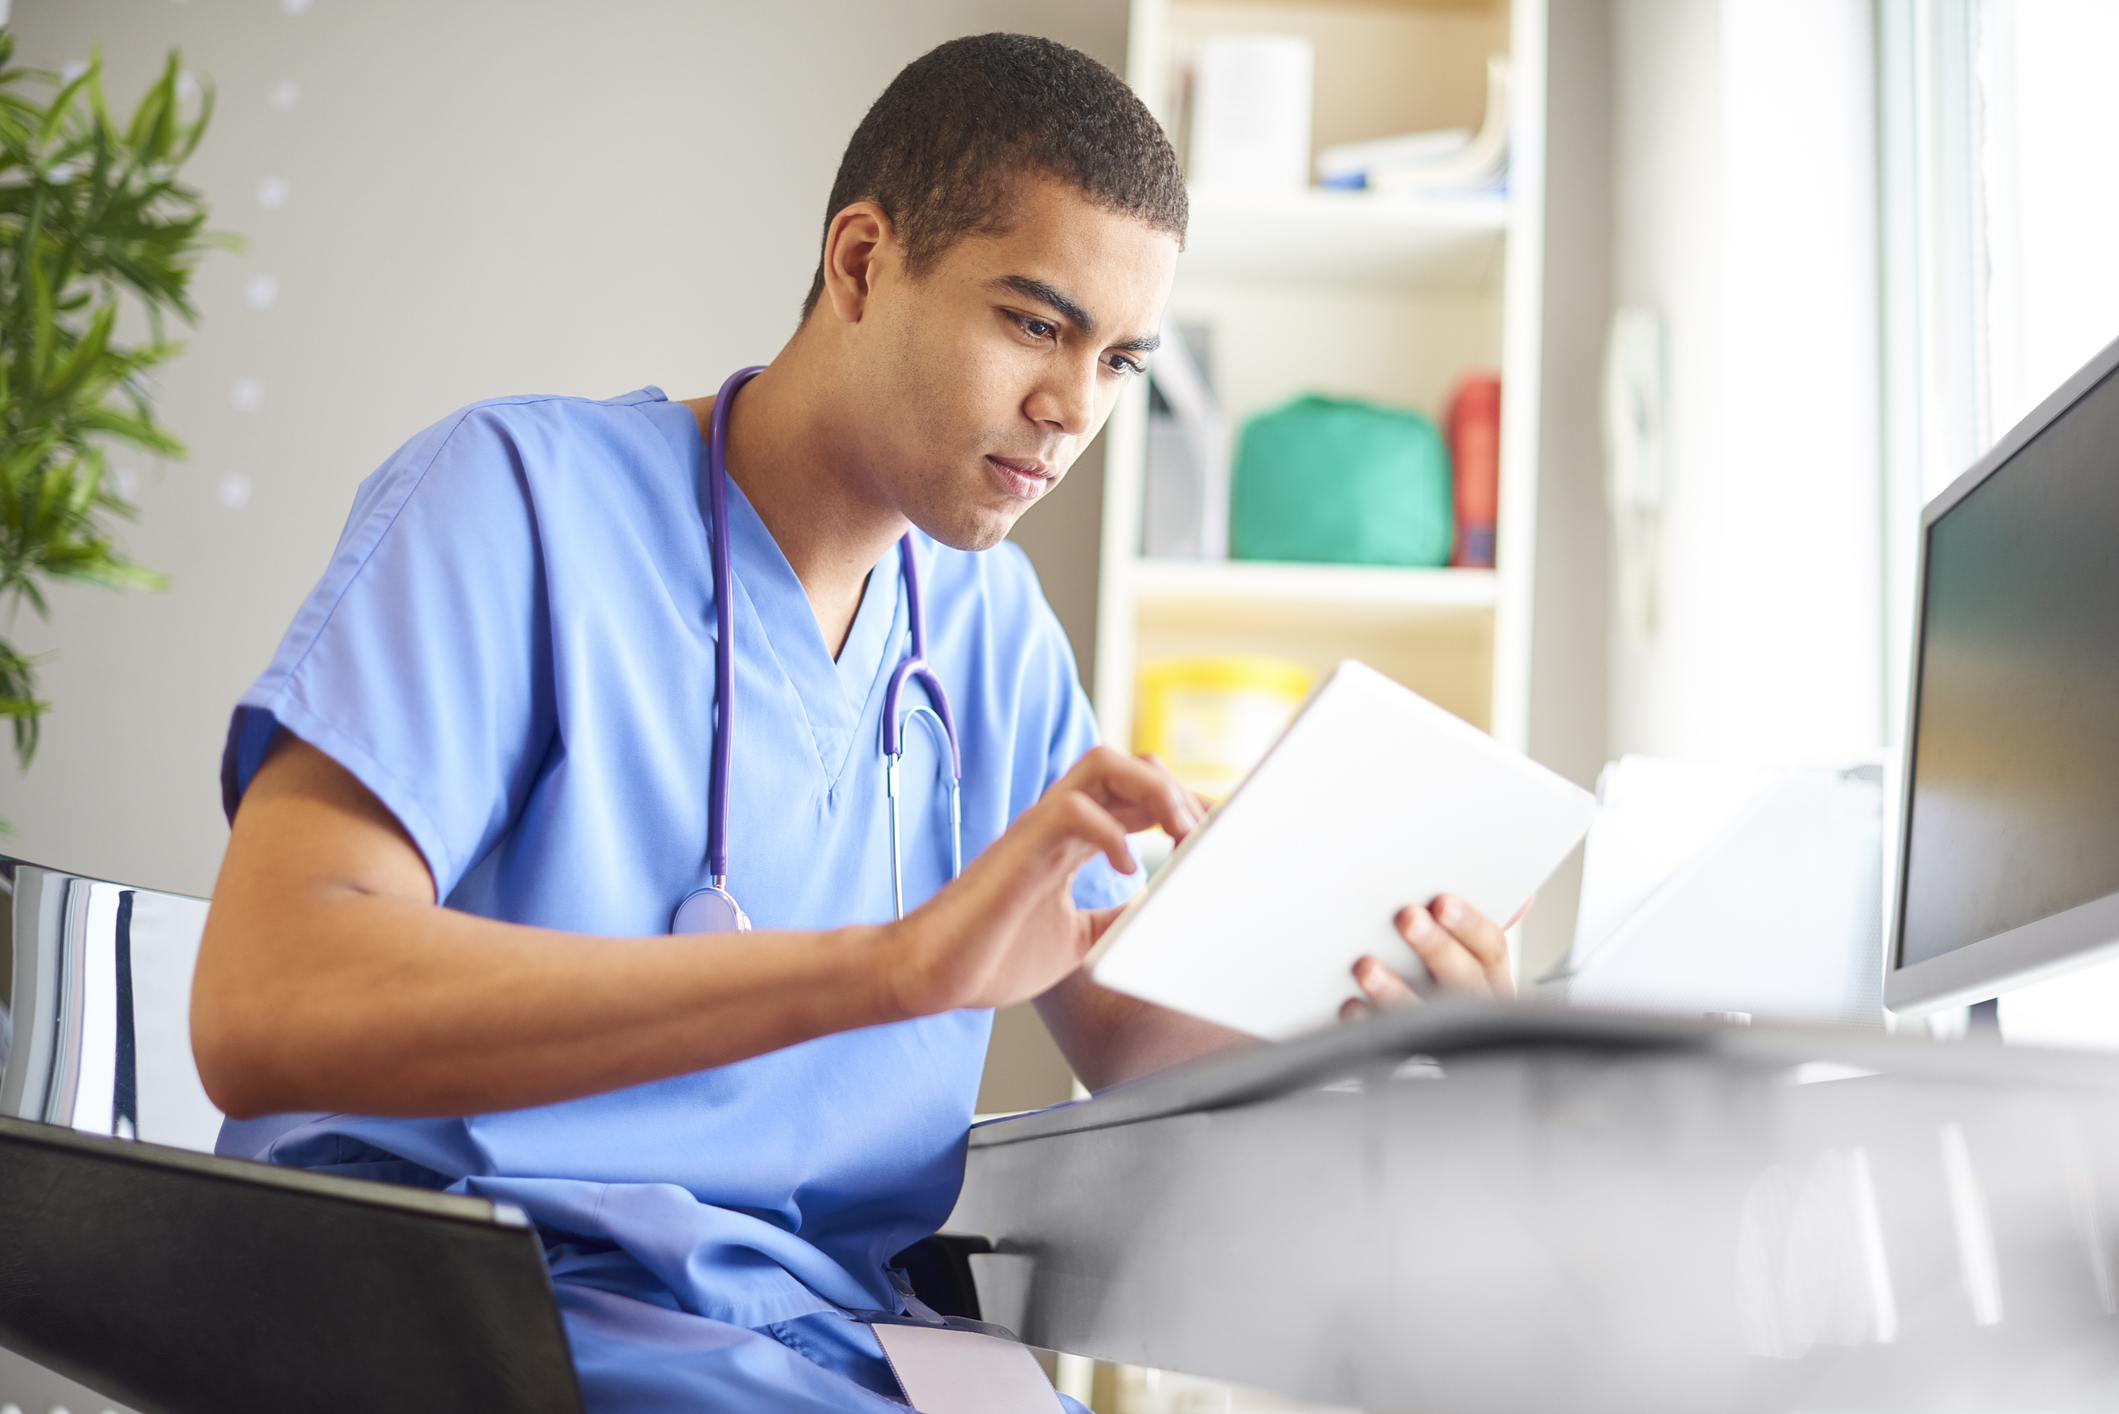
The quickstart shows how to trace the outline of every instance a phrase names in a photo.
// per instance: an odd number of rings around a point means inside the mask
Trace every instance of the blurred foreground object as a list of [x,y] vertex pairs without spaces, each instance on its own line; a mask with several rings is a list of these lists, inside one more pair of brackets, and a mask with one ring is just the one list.
[[2104,1057],[1903,1040],[1836,1027],[1730,1026],[1532,1005],[1448,1000],[1288,1042],[1228,1053],[1107,1091],[1090,1101],[978,1126],[971,1137],[963,1198],[948,1225],[1030,1259],[1020,1332],[1035,1345],[1238,1382],[1306,1401],[1443,1414],[1768,1414],[1772,1411],[2098,1411],[2119,1407],[2119,1340],[2113,1242],[2119,1231],[2119,1063]]
[[473,1410],[582,1414],[539,1240],[520,1210],[479,1198],[213,1156],[223,1120],[199,1082],[191,1044],[189,993],[208,901],[92,878],[0,856],[0,1408],[106,1410],[118,1403],[153,1414],[290,1409],[436,1414]]
[[1755,1017],[1883,1025],[1883,771],[1873,762],[1768,771],[1629,756],[1606,766],[1598,782],[1600,813],[1586,844],[1577,928],[1569,958],[1541,983],[1564,983],[1568,1002],[1694,1015],[1740,1011]]
[[[0,30],[0,261],[0,530],[0,624],[8,623],[23,603],[46,616],[45,582],[72,581],[121,588],[160,589],[163,576],[128,559],[112,540],[111,518],[134,516],[134,505],[106,481],[105,445],[116,442],[158,459],[183,456],[182,444],[154,420],[147,374],[183,350],[165,335],[167,315],[194,323],[190,278],[206,250],[233,243],[203,230],[208,214],[199,193],[176,177],[204,134],[213,107],[211,90],[201,91],[195,118],[182,118],[180,90],[188,83],[174,50],[124,126],[111,118],[102,89],[100,54],[73,78],[12,66],[14,37]],[[0,638],[0,716],[11,718],[17,757],[26,768],[38,743],[38,719],[51,705],[36,698],[36,662]],[[114,341],[114,328],[126,295],[146,314],[150,341],[129,347]],[[36,89],[57,89],[41,102]]]

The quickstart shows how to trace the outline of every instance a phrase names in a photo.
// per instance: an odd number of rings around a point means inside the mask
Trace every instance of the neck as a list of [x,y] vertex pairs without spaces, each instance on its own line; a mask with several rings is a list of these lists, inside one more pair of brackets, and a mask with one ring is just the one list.
[[[822,363],[799,331],[773,363],[744,386],[730,411],[726,447],[727,473],[750,502],[802,584],[830,654],[836,659],[850,631],[870,571],[910,525],[894,507],[881,503],[860,477],[863,456],[857,437],[841,423]],[[687,400],[707,437],[714,398]]]

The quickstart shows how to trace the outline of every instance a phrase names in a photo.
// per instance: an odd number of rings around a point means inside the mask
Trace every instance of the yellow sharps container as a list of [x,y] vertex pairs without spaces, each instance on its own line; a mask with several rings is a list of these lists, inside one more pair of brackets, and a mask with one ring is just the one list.
[[1316,675],[1305,665],[1265,656],[1235,655],[1157,660],[1141,666],[1134,722],[1134,751],[1157,754],[1187,786],[1214,801],[1223,798],[1264,753],[1313,685]]

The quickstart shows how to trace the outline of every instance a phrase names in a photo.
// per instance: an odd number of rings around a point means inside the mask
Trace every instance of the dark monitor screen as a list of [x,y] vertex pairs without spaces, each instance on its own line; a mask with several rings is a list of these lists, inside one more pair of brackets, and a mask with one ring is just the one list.
[[1899,967],[1910,967],[2119,891],[2119,374],[2105,377],[1927,528],[1903,869]]

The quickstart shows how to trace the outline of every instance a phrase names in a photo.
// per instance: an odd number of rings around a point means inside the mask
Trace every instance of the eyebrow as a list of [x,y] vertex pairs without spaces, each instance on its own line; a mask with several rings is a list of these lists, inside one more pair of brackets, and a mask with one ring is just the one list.
[[[1014,275],[1000,278],[997,283],[1026,297],[1042,303],[1061,314],[1085,334],[1095,334],[1095,319],[1077,302],[1046,282],[1028,276]],[[1114,346],[1118,349],[1131,352],[1152,352],[1160,346],[1160,335],[1152,334],[1139,337]]]

